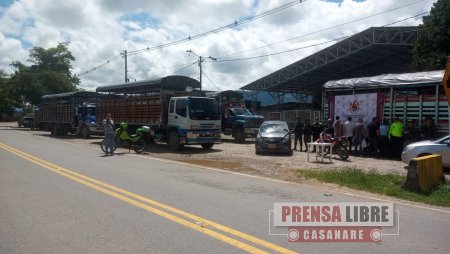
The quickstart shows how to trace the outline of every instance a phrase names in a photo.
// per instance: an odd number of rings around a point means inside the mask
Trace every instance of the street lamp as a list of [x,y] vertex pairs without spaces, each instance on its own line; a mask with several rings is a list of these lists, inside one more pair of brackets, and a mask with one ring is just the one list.
[[205,57],[197,55],[196,53],[189,49],[190,50],[186,50],[186,52],[194,55],[198,57],[199,73],[200,71],[199,78],[200,86],[200,90],[202,90],[202,62],[206,59],[210,59],[214,61],[215,61],[218,59],[210,56],[205,58]]

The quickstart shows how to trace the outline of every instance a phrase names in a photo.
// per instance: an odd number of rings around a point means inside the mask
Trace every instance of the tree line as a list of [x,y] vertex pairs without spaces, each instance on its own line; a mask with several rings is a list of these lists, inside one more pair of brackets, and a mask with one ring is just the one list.
[[[49,94],[77,91],[80,84],[80,79],[71,73],[72,63],[76,59],[68,49],[68,43],[60,43],[55,47],[46,49],[39,47],[35,47],[30,50],[28,61],[32,65],[27,65],[19,61],[12,62],[11,65],[14,69],[14,73],[8,75],[5,71],[0,69],[0,116],[4,113],[11,113],[15,107],[22,108],[39,104],[42,95]],[[433,6],[429,15],[423,17],[423,24],[420,25],[418,36],[412,51],[412,69],[416,71],[423,71],[444,69],[447,59],[450,54],[450,0],[438,0]]]
[[31,107],[39,104],[41,97],[46,94],[50,94],[77,91],[77,87],[80,83],[80,79],[71,73],[72,63],[76,59],[68,49],[68,43],[59,43],[56,47],[45,49],[41,47],[35,47],[30,50],[28,61],[32,65],[27,65],[19,61],[12,62],[11,65],[14,69],[14,73],[7,75],[4,70],[0,70],[0,113],[7,113],[11,114],[14,108],[22,108]]

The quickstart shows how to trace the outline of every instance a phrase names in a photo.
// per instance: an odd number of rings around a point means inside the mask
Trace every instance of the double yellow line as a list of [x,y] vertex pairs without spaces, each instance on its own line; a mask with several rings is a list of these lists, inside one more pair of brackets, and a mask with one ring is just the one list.
[[[239,231],[192,214],[136,194],[75,172],[26,153],[4,144],[0,142],[0,148],[51,171],[103,193],[150,212],[197,231],[241,249],[250,253],[270,253],[260,248],[262,247],[278,253],[298,253],[285,248],[252,236]],[[248,243],[241,242],[243,240],[247,241]],[[256,247],[250,244],[256,245]]]

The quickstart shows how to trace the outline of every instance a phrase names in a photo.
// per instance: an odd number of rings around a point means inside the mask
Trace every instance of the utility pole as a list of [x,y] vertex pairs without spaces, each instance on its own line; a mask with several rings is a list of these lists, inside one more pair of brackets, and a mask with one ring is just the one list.
[[125,62],[125,83],[129,82],[129,80],[127,74],[128,70],[127,72],[127,50],[125,50],[122,52],[120,53],[124,56]]
[[186,50],[187,53],[190,53],[198,57],[199,73],[200,90],[202,90],[202,62],[206,59],[217,60],[216,58],[210,56],[206,58],[202,56],[200,56],[195,53],[191,50]]

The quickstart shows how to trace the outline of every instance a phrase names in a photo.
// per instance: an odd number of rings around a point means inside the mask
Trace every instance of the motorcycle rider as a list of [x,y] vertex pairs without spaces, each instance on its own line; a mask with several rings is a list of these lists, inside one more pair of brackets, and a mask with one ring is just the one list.
[[[108,155],[109,152],[112,156],[113,154],[113,153],[115,145],[115,140],[114,123],[111,117],[111,113],[107,113],[106,117],[103,121],[104,130],[105,140],[105,155]],[[107,151],[111,150],[110,151],[110,152]]]

